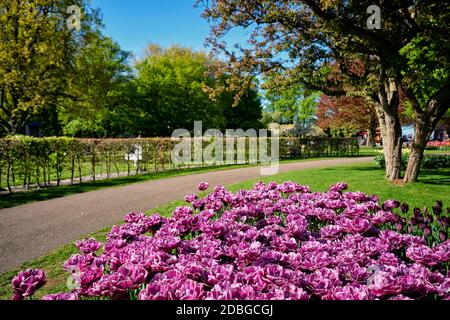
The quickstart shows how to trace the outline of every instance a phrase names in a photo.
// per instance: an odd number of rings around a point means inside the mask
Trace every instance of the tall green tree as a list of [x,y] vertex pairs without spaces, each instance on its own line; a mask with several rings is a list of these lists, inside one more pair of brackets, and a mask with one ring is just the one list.
[[111,113],[123,103],[126,95],[125,88],[130,88],[127,84],[132,78],[132,72],[129,62],[130,54],[122,50],[119,45],[110,38],[103,36],[99,31],[85,38],[74,58],[73,65],[73,72],[69,79],[67,89],[70,98],[60,100],[60,104],[58,110],[59,118],[63,126],[63,132],[70,136],[106,137],[114,134],[114,126],[111,122]]
[[[49,105],[54,105],[58,98],[67,94],[65,90],[72,65],[71,61],[78,47],[78,42],[84,35],[88,34],[98,21],[96,12],[90,9],[85,0],[56,1],[52,0],[2,0],[0,6],[0,126],[6,134],[12,134],[21,133],[25,125],[33,115]],[[67,27],[67,20],[70,15],[66,9],[71,5],[77,5],[84,9],[79,31],[71,30]]]
[[181,128],[192,129],[195,121],[203,121],[204,128],[223,128],[224,121],[223,114],[219,108],[218,104],[210,100],[208,94],[202,89],[207,85],[212,86],[215,79],[207,75],[207,67],[211,60],[207,54],[176,46],[165,49],[155,45],[149,45],[145,58],[138,62],[136,66],[137,72],[136,84],[138,93],[141,97],[141,104],[137,116],[143,120],[140,125],[139,133],[148,136],[170,136],[174,130]]
[[266,98],[269,104],[269,108],[275,113],[280,114],[284,122],[291,123],[304,127],[308,126],[314,120],[318,103],[319,95],[318,93],[309,93],[302,85],[297,85],[287,88],[270,88],[266,93]]
[[259,121],[263,118],[261,98],[256,90],[249,89],[243,95],[240,101],[235,107],[231,107],[233,104],[233,95],[229,93],[223,95],[219,101],[224,117],[224,126],[221,130],[232,129],[241,129],[245,130],[251,129],[255,129],[255,130],[264,128],[263,122]]
[[[450,104],[450,81],[449,77],[450,59],[450,7],[449,1],[435,0],[423,1],[395,0],[391,1],[371,0],[346,1],[338,0],[301,0],[297,1],[279,0],[238,1],[234,0],[198,0],[197,3],[205,8],[204,15],[212,24],[210,43],[215,50],[229,57],[229,64],[222,65],[228,74],[238,74],[240,79],[229,83],[236,89],[250,83],[254,75],[262,74],[275,77],[272,85],[278,86],[282,83],[301,83],[314,90],[321,91],[330,96],[343,95],[354,89],[353,95],[366,96],[374,102],[382,131],[386,160],[386,175],[389,180],[401,179],[402,132],[399,112],[401,93],[413,106],[416,118],[416,135],[404,182],[417,181],[426,143],[440,118],[447,112]],[[244,29],[249,36],[248,43],[232,49],[221,41],[231,29]],[[372,17],[367,9],[376,4],[380,9],[381,17]],[[381,28],[372,29],[371,18],[381,18]],[[242,81],[242,74],[247,74],[247,81]]]

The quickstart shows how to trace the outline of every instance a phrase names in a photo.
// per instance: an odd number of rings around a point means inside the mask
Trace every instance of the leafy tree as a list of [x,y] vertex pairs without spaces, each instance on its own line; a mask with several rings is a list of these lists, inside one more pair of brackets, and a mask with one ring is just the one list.
[[142,104],[139,108],[140,116],[143,121],[139,130],[141,134],[148,136],[170,136],[174,130],[181,128],[193,129],[194,121],[202,120],[204,127],[213,128],[219,128],[223,126],[224,121],[222,113],[218,109],[218,105],[209,99],[208,95],[202,90],[205,85],[213,85],[214,79],[206,74],[208,64],[211,58],[203,52],[195,52],[187,48],[175,46],[165,49],[155,45],[149,45],[145,58],[137,63],[137,76],[136,80],[137,90],[142,100]]
[[339,130],[344,129],[355,134],[360,131],[367,130],[369,134],[368,145],[373,146],[377,128],[379,124],[375,108],[372,102],[362,97],[332,97],[322,94],[317,111],[318,125],[320,127],[324,130]]
[[110,114],[119,103],[118,95],[125,94],[123,87],[132,79],[131,69],[128,63],[130,54],[122,50],[119,45],[110,38],[103,36],[98,32],[92,34],[85,39],[74,59],[73,73],[69,79],[68,92],[70,98],[61,100],[58,112],[60,120],[63,125],[63,130],[65,134],[73,136],[111,136],[113,128],[111,122]]
[[249,89],[243,96],[237,106],[232,108],[230,107],[233,103],[233,96],[230,94],[224,95],[220,100],[224,116],[224,126],[221,130],[230,129],[241,129],[245,130],[252,129],[260,129],[265,127],[260,120],[262,117],[262,106],[260,98],[257,91]]
[[[20,133],[29,119],[39,111],[49,105],[54,105],[59,97],[66,95],[65,89],[71,69],[71,60],[77,49],[77,42],[92,30],[93,26],[97,23],[97,13],[88,8],[84,0],[59,1],[47,0],[30,0],[26,1],[14,0],[2,0],[0,8],[0,126],[5,133],[12,134]],[[76,5],[87,8],[83,13],[80,32],[70,30],[65,24],[69,16],[66,11],[70,5]]]
[[174,130],[181,128],[192,129],[195,121],[203,121],[203,128],[231,129],[240,128],[244,129],[261,127],[259,120],[262,116],[262,106],[256,90],[246,90],[239,104],[234,108],[230,108],[233,102],[233,96],[225,92],[215,99],[211,99],[205,89],[207,87],[213,87],[224,81],[223,77],[217,78],[212,74],[208,73],[208,69],[215,59],[202,52],[197,52],[190,49],[177,46],[173,46],[165,49],[155,45],[149,45],[145,59],[136,64],[137,76],[135,81],[139,103],[135,113],[137,121],[136,131],[145,136],[170,136]]
[[[450,81],[449,76],[450,54],[450,3],[441,0],[417,1],[396,0],[382,1],[302,0],[298,1],[276,0],[238,1],[234,0],[198,0],[197,4],[205,8],[204,17],[212,23],[212,34],[208,41],[215,51],[228,55],[230,64],[221,64],[219,71],[240,75],[228,83],[232,90],[250,85],[253,77],[262,73],[268,77],[273,76],[272,86],[302,83],[310,89],[320,91],[331,96],[344,95],[355,89],[354,95],[367,96],[374,102],[382,131],[386,160],[386,175],[391,181],[401,178],[402,141],[399,108],[401,104],[400,94],[404,95],[412,106],[416,117],[416,138],[413,145],[411,157],[404,178],[405,182],[417,181],[427,139],[440,119],[448,110],[450,103]],[[249,35],[248,43],[231,49],[221,40],[231,29],[245,29]],[[383,19],[381,29],[369,30],[367,9],[374,4],[380,6]],[[248,76],[242,79],[243,73]]]
[[317,106],[317,101],[320,96],[316,93],[309,93],[301,85],[297,85],[287,88],[272,88],[267,91],[266,98],[269,104],[269,108],[280,117],[281,115],[282,122],[294,124],[304,127],[308,125],[314,120]]

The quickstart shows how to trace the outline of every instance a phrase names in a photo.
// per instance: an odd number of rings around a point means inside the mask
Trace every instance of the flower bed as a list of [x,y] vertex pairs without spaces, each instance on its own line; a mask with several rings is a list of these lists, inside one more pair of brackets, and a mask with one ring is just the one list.
[[[303,300],[442,299],[450,299],[450,243],[448,233],[450,210],[445,211],[440,201],[429,211],[414,210],[413,217],[407,221],[409,206],[393,200],[380,204],[378,198],[358,192],[345,192],[348,186],[342,183],[334,185],[326,193],[312,193],[309,187],[288,182],[281,184],[256,184],[252,190],[242,190],[235,194],[219,186],[209,195],[202,198],[195,194],[185,197],[190,206],[176,208],[171,219],[157,215],[147,216],[141,213],[130,213],[124,218],[125,224],[113,227],[105,244],[89,239],[77,242],[80,254],[71,257],[64,265],[65,270],[73,276],[71,292],[46,296],[46,300],[102,299],[227,300],[265,300],[286,299]],[[45,276],[41,270],[29,270],[19,274],[12,282],[15,293],[14,298],[19,300],[30,297],[45,283]],[[205,191],[209,184],[203,183],[198,187]]]
[[430,141],[427,145],[426,149],[429,150],[435,150],[450,151],[450,140],[446,140],[448,141]]

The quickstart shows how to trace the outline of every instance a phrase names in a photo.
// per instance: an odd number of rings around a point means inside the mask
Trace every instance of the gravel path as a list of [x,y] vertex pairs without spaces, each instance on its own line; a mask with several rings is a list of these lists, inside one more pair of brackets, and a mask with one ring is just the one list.
[[[108,226],[118,223],[128,213],[132,211],[147,211],[171,201],[182,199],[186,194],[196,192],[196,186],[203,181],[209,182],[211,186],[228,185],[253,179],[258,179],[260,175],[260,168],[256,167],[244,168],[195,174],[151,181],[119,187],[105,189],[73,195],[62,198],[28,204],[12,208],[0,210],[0,272],[5,272],[23,263],[42,256],[63,245]],[[369,162],[374,158],[351,158],[287,163],[280,165],[280,172],[294,171],[313,168],[329,167]]]

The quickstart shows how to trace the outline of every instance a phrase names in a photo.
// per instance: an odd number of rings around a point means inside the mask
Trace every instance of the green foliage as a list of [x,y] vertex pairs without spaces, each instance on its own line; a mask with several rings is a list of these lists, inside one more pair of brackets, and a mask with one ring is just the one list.
[[232,104],[233,98],[231,94],[226,94],[218,101],[221,103],[225,121],[223,129],[241,129],[245,130],[252,129],[261,129],[267,126],[260,121],[262,117],[262,107],[260,99],[257,92],[255,90],[249,89],[243,96],[238,104],[234,107],[230,107]]
[[318,103],[319,93],[311,93],[305,90],[304,86],[297,85],[287,88],[268,89],[265,96],[269,103],[269,108],[279,119],[281,123],[290,123],[299,124],[303,126],[310,124],[314,119]]
[[[63,1],[41,0],[20,1],[16,0],[3,0],[0,5],[0,64],[0,127],[4,134],[15,134],[20,132],[31,117],[49,106],[54,106],[60,98],[66,95],[66,89],[73,72],[73,58],[79,48],[79,43],[91,34],[96,27],[97,21],[97,13],[88,7],[85,0]],[[66,10],[69,5],[77,5],[84,8],[82,23],[80,32],[72,32],[66,25]]]
[[450,156],[448,155],[432,155],[428,156],[425,156],[422,165],[423,168],[431,169],[450,168]]
[[[422,168],[429,169],[435,169],[450,168],[450,155],[425,155],[423,159],[421,164]],[[380,154],[375,157],[375,162],[378,168],[385,168],[385,158],[384,154]],[[409,153],[404,152],[402,156],[402,167],[406,169],[409,159]]]
[[193,51],[189,49],[175,46],[167,49],[163,49],[157,46],[149,46],[147,56],[137,63],[136,67],[138,72],[136,80],[137,91],[141,102],[137,116],[141,121],[140,134],[147,136],[170,136],[174,130],[180,128],[193,129],[194,121],[202,119],[204,127],[211,128],[222,128],[224,119],[216,104],[209,99],[207,93],[203,92],[203,87],[208,84],[212,85],[213,79],[205,75],[209,58],[205,53]]
[[96,32],[90,36],[75,57],[74,66],[76,74],[71,80],[68,87],[68,95],[77,99],[63,99],[58,109],[59,119],[63,126],[63,134],[80,137],[85,136],[109,136],[111,127],[109,116],[110,110],[114,110],[116,106],[120,104],[120,100],[116,97],[126,93],[123,90],[125,85],[131,78],[131,69],[128,64],[129,53],[121,50],[118,44],[111,39]]
[[[170,136],[175,129],[181,128],[192,129],[195,121],[203,121],[204,128],[235,129],[261,128],[261,103],[256,91],[248,90],[243,101],[234,109],[230,109],[233,103],[227,93],[213,102],[204,89],[224,80],[209,72],[209,66],[216,61],[208,54],[177,46],[164,49],[155,45],[150,45],[144,58],[131,67],[129,53],[122,50],[119,45],[110,38],[103,35],[99,28],[101,23],[98,12],[90,8],[88,0],[61,1],[39,0],[22,1],[14,0],[4,0],[0,6],[0,78],[0,136],[25,132],[25,126],[32,122],[40,123],[42,135],[63,135],[75,137],[94,137],[98,138],[130,136]],[[73,31],[66,27],[66,10],[69,5],[78,5],[83,11],[81,31]]]
[[[83,177],[90,176],[94,182],[100,173],[107,177],[129,175],[133,172],[143,173],[190,168],[194,162],[182,165],[176,165],[172,163],[171,152],[178,142],[169,138],[125,139],[80,139],[64,137],[40,138],[22,137],[0,138],[0,184],[11,190],[20,185],[28,189],[36,185],[40,187],[46,187],[51,185],[55,182],[59,186],[62,180],[66,179],[72,184],[76,181],[83,182]],[[329,157],[355,155],[359,154],[359,147],[355,139],[312,139],[284,138],[280,141],[280,159],[291,159]],[[235,141],[234,159],[237,159],[238,152],[244,151],[246,164],[249,162],[249,140],[245,138],[245,143],[241,145]],[[138,147],[142,148],[142,158],[136,166],[127,156]],[[216,163],[207,163],[203,161],[199,166],[220,165]],[[203,147],[209,146],[212,142],[204,140]],[[225,150],[226,142],[221,140]],[[239,144],[244,149],[238,149]]]

